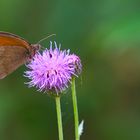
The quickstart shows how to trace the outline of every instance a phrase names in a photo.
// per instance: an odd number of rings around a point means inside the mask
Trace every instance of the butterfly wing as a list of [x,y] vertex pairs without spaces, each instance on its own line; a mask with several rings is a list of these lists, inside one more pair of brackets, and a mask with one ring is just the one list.
[[1,32],[0,33],[0,79],[2,79],[15,70],[20,66],[26,62],[28,54],[30,53],[30,44],[24,40],[15,35],[9,33]]
[[26,49],[22,47],[18,46],[11,46],[13,47],[9,46],[0,46],[0,79],[2,79],[15,70],[20,66],[26,62]]

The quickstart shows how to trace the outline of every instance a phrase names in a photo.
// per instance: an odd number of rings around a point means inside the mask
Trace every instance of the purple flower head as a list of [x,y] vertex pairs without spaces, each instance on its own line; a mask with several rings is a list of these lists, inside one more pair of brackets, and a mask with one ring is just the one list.
[[41,53],[37,52],[33,59],[27,66],[29,70],[25,72],[25,77],[28,77],[30,80],[30,82],[26,83],[30,86],[28,87],[35,87],[40,91],[50,92],[53,93],[53,92],[57,93],[57,95],[62,92],[66,89],[67,89],[69,85],[71,82],[72,76],[77,76],[81,73],[82,67],[81,62],[79,57],[74,54],[70,55],[70,50],[63,50],[65,51],[60,50],[60,45],[58,49],[56,42],[54,42],[55,47],[56,48],[52,49],[52,42],[50,42],[50,50],[46,49]]
[[80,58],[74,54],[70,55],[69,56],[69,62],[68,62],[70,66],[71,64],[72,68],[73,66],[75,70],[75,74],[79,75],[82,71],[82,66]]

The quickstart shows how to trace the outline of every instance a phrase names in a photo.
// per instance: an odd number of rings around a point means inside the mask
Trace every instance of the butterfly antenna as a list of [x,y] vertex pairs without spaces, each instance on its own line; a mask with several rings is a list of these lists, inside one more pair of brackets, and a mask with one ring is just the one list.
[[56,34],[52,34],[38,41],[37,44],[39,44],[43,41],[53,36],[56,36]]

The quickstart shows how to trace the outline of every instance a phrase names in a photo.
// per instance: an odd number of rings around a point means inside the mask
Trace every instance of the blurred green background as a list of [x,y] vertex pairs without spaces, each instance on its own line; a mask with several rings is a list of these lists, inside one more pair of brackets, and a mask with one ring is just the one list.
[[[0,0],[0,30],[14,33],[23,37],[33,44],[44,37],[53,33],[58,35],[49,39],[42,43],[44,47],[49,47],[49,40],[56,40],[57,42],[62,44],[62,49],[70,48],[72,53],[73,52],[80,56],[83,64],[83,72],[81,78],[78,79],[76,83],[78,100],[80,120],[84,119],[85,123],[84,130],[81,140],[140,140],[140,0],[134,0],[73,0],[69,1],[63,0],[52,0]],[[0,82],[0,140],[58,140],[57,125],[55,106],[55,101],[46,95],[38,92],[33,88],[29,88],[23,83],[29,81],[23,76],[23,72],[27,69],[23,66],[1,81]],[[74,140],[73,112],[71,100],[71,93],[69,88],[66,95],[62,96],[62,109],[64,132],[64,138],[67,140]]]

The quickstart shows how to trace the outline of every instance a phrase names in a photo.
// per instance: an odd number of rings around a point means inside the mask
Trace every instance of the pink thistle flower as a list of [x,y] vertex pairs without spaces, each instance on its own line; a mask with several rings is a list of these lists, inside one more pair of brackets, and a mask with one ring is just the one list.
[[81,61],[79,57],[74,54],[71,54],[70,56],[70,50],[60,50],[60,45],[58,49],[56,42],[54,42],[55,47],[56,48],[52,49],[52,42],[50,42],[50,47],[49,51],[48,49],[44,50],[41,54],[40,52],[36,53],[36,54],[33,59],[30,63],[26,65],[29,70],[28,69],[25,73],[25,77],[28,77],[30,80],[30,82],[26,83],[30,86],[28,87],[36,87],[39,91],[43,91],[52,93],[54,92],[58,94],[63,92],[64,90],[68,88],[70,83],[71,83],[72,76],[77,76],[81,73],[82,69]]

